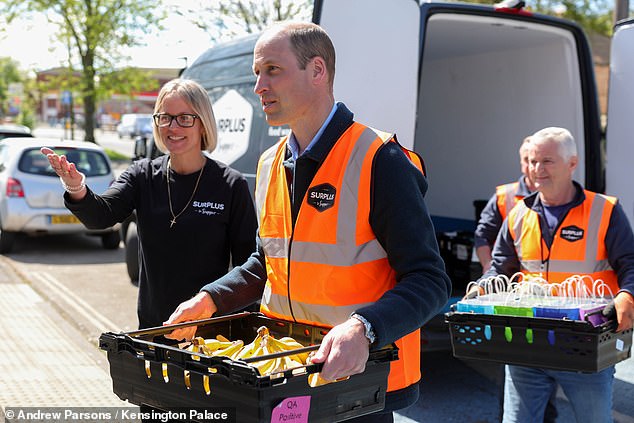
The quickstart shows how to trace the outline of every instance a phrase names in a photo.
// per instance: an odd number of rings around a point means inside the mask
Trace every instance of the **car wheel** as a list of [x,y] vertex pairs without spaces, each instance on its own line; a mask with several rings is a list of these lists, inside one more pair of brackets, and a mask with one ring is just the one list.
[[8,232],[4,230],[0,229],[0,254],[4,254],[8,253],[12,250],[15,239],[16,233],[14,232]]
[[152,160],[164,154],[158,147],[154,141],[154,140],[152,137],[150,149],[151,149],[151,156],[150,156]]
[[137,226],[135,222],[131,222],[128,227],[126,235],[125,246],[126,244],[125,253],[125,260],[128,274],[133,285],[138,286],[139,272],[139,243],[138,239]]
[[146,143],[147,141],[145,137],[137,137],[136,139],[135,137],[134,155],[134,159],[136,160],[142,158],[147,157],[147,148]]
[[133,212],[125,219],[121,222],[120,235],[124,243],[124,248],[127,242],[127,235],[128,227],[131,223],[135,222],[135,212]]
[[119,248],[119,245],[121,240],[121,236],[119,232],[120,231],[114,231],[108,233],[101,236],[102,240],[102,244],[103,248],[108,249],[115,249]]

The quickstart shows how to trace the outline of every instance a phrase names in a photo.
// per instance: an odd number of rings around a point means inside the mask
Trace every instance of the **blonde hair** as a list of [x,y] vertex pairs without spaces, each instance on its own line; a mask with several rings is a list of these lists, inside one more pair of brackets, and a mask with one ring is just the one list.
[[[177,78],[169,81],[164,85],[159,92],[154,111],[155,115],[162,109],[166,96],[174,94],[179,96],[186,104],[192,108],[194,114],[198,116],[202,126],[201,146],[201,150],[210,152],[214,151],[217,145],[217,131],[216,122],[211,103],[208,94],[202,86],[195,81],[191,80]],[[159,129],[154,123],[153,132],[156,146],[163,152],[168,151],[161,137]]]

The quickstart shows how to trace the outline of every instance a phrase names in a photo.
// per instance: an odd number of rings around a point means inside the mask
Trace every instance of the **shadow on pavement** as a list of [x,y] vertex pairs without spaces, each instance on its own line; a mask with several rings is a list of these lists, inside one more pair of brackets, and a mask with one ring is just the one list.
[[25,234],[18,234],[12,252],[5,255],[15,261],[25,263],[58,264],[100,264],[124,262],[124,250],[122,242],[119,249],[111,250],[103,249],[100,236],[90,236],[82,234],[62,235],[29,236]]

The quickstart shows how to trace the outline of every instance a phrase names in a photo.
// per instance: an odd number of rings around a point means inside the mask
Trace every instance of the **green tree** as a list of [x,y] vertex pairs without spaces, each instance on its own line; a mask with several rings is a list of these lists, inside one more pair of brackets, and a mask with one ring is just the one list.
[[22,79],[23,87],[22,100],[19,114],[17,117],[17,122],[32,129],[35,127],[36,113],[37,108],[40,103],[41,97],[39,94],[37,86],[38,84],[35,78],[28,76],[23,76],[23,81]]
[[180,5],[174,6],[173,13],[178,13],[185,17],[208,34],[212,42],[217,42],[231,39],[237,36],[260,32],[274,22],[292,19],[306,21],[311,19],[313,8],[313,0],[235,0],[231,1],[221,0],[199,0],[195,6],[184,9]]
[[9,103],[9,95],[8,91],[10,83],[18,83],[22,82],[21,73],[17,62],[10,58],[4,57],[0,57],[0,117],[5,116],[7,112]]
[[612,34],[613,19],[612,10],[614,4],[614,0],[565,0],[561,1],[549,0],[536,0],[533,10],[537,12],[557,16],[574,21],[584,28],[587,33],[595,33],[607,36]]
[[[526,1],[526,9],[539,13],[563,18],[574,21],[582,27],[587,33],[594,33],[606,36],[611,36],[613,23],[613,14],[614,0],[537,0],[533,1]],[[469,2],[483,4],[494,4],[498,1],[486,0],[469,0]]]
[[[124,86],[115,87],[106,84],[117,79],[107,77],[114,73],[115,67],[124,57],[123,48],[139,45],[142,34],[161,28],[161,22],[165,15],[161,10],[160,3],[146,0],[0,0],[0,12],[9,22],[18,16],[34,13],[45,13],[50,23],[57,27],[56,35],[59,41],[68,46],[69,56],[68,65],[71,75],[75,67],[79,70],[79,82],[72,90],[80,93],[79,103],[83,104],[85,119],[85,140],[94,142],[95,114],[97,100],[103,97],[104,93],[116,88],[125,93],[131,91],[131,84],[127,80]],[[138,83],[142,76],[136,75],[133,79]]]

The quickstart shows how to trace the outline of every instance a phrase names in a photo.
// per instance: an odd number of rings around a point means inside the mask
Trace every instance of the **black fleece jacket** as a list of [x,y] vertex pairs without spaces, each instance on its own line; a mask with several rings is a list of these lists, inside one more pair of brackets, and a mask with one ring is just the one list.
[[226,165],[208,158],[195,195],[190,200],[200,172],[183,175],[170,171],[171,200],[175,214],[179,214],[174,225],[170,226],[171,218],[166,178],[168,155],[151,160],[145,159],[134,162],[127,170],[123,172],[105,193],[98,195],[89,190],[83,201],[74,202],[65,194],[66,205],[88,228],[106,228],[127,218],[134,209],[139,239],[140,267],[138,307],[139,328],[161,326],[180,303],[192,297],[209,281],[225,275],[232,264],[239,265],[249,257],[255,247],[255,236],[257,224],[253,203],[246,180],[239,172]]

